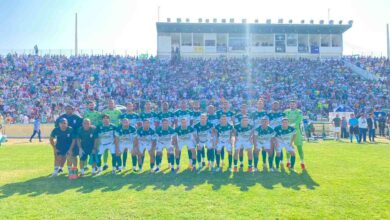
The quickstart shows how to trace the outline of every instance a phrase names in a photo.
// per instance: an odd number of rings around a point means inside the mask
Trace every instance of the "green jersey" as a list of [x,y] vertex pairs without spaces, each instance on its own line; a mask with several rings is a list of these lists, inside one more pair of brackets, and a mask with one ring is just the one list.
[[190,112],[189,110],[184,110],[180,109],[174,112],[175,116],[178,121],[177,123],[180,125],[181,124],[181,120],[184,119],[188,122],[186,123],[189,124],[190,122],[191,117]]
[[211,141],[213,138],[213,129],[214,125],[209,122],[203,125],[199,122],[200,123],[195,124],[194,128],[196,132],[200,143],[205,143]]
[[107,145],[114,144],[115,138],[115,133],[116,127],[112,124],[108,124],[110,125],[101,125],[96,128],[95,133],[95,137],[99,139],[100,145]]
[[87,119],[86,118],[90,119],[92,125],[96,126],[95,127],[101,124],[102,122],[102,117],[100,112],[93,110],[95,111],[87,110],[84,112],[83,119]]
[[167,119],[169,123],[169,125],[173,124],[175,116],[173,112],[169,111],[165,112],[160,112],[157,116],[158,122],[159,120],[160,125],[162,125],[162,121],[165,119]]
[[140,115],[140,120],[141,118],[142,122],[146,119],[148,119],[150,123],[150,125],[153,129],[155,127],[155,123],[157,115],[155,112],[142,112]]
[[257,112],[253,112],[251,116],[251,117],[253,121],[253,123],[256,127],[256,125],[260,125],[260,119],[265,116],[269,116],[268,115],[266,111],[255,111]]
[[77,136],[76,138],[80,140],[81,144],[81,147],[85,153],[91,153],[94,146],[95,138],[95,129],[93,128],[92,127],[87,130],[85,130],[82,126],[78,131]]
[[236,125],[235,124],[234,128],[236,132],[236,134],[237,140],[242,141],[250,141],[251,139],[253,128],[254,127],[250,124],[249,124],[245,127],[244,127],[240,124]]
[[231,132],[232,132],[234,128],[231,124],[227,123],[226,125],[218,124],[215,128],[217,132],[218,136],[218,140],[221,142],[230,142],[231,136]]
[[192,141],[193,139],[194,128],[190,126],[185,127],[187,128],[181,128],[183,127],[179,126],[175,129],[175,132],[177,136],[178,141],[181,142]]
[[120,110],[116,109],[106,109],[102,111],[102,114],[105,114],[109,116],[110,118],[111,123],[115,125],[119,125],[119,118],[122,113]]
[[171,145],[172,137],[173,136],[175,135],[175,130],[171,127],[170,126],[166,129],[165,129],[161,126],[156,129],[157,143],[158,143],[165,146],[168,144],[169,145]]
[[271,128],[275,128],[277,126],[282,124],[282,119],[287,116],[286,115],[284,112],[276,112],[272,111],[268,113],[269,120],[270,122],[270,126]]
[[192,120],[192,125],[194,125],[200,122],[200,117],[202,113],[200,110],[194,111],[195,110],[191,111],[190,110],[191,122]]
[[234,115],[233,111],[227,110],[229,111],[220,110],[216,112],[217,118],[220,119],[222,115],[225,115],[227,118],[227,122],[230,123],[234,123]]
[[240,124],[241,120],[243,117],[243,116],[247,116],[248,118],[249,119],[250,119],[250,115],[252,114],[249,113],[245,114],[245,115],[240,112],[241,113],[237,113],[235,116],[235,120],[236,124]]
[[208,122],[209,122],[214,126],[215,126],[219,123],[218,118],[216,114],[209,114],[207,115],[208,117]]
[[142,127],[137,130],[137,136],[138,140],[141,145],[146,145],[151,146],[154,141],[156,141],[156,135],[155,131],[151,128],[147,129],[149,130],[144,130],[144,128]]
[[299,133],[300,131],[300,126],[302,122],[303,118],[303,114],[301,110],[297,109],[288,109],[284,112],[289,121],[290,125],[291,126],[295,128]]
[[274,129],[276,135],[275,135],[278,140],[283,142],[286,143],[290,143],[292,139],[292,138],[296,133],[296,129],[291,126],[289,126],[285,129],[280,125]]
[[130,121],[130,125],[134,126],[132,127],[137,127],[137,123],[138,123],[140,118],[138,114],[134,112],[128,113],[130,112],[126,112],[126,113],[120,115],[119,119],[121,120],[126,118],[127,119]]
[[268,126],[265,128],[264,128],[261,126],[260,126],[255,130],[254,134],[256,138],[257,143],[259,143],[261,145],[265,143],[270,143],[272,138],[275,137],[276,132],[275,134],[274,128],[273,130],[270,126]]
[[129,128],[125,128],[122,126],[120,127],[118,127],[115,131],[115,136],[117,136],[119,140],[119,144],[121,144],[132,145],[133,143],[134,137],[136,133],[136,128],[132,126],[127,127]]

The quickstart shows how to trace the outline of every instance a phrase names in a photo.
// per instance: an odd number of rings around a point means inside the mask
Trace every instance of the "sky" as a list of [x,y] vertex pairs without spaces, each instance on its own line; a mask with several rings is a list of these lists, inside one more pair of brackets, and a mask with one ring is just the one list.
[[290,19],[298,24],[303,18],[307,22],[312,19],[317,23],[322,19],[328,21],[328,9],[330,9],[330,18],[336,21],[343,20],[344,24],[353,19],[353,26],[344,35],[344,55],[357,54],[377,56],[386,55],[386,24],[390,22],[390,0],[238,0],[113,0],[0,0],[0,53],[5,53],[11,51],[30,51],[36,43],[41,50],[49,50],[53,53],[69,53],[74,49],[75,27],[75,13],[78,12],[78,37],[79,51],[86,53],[106,53],[127,54],[134,55],[144,53],[155,54],[157,42],[156,26],[155,24],[158,19],[158,6],[160,10],[160,21],[165,21],[169,16],[174,22],[178,18],[188,18],[195,23],[199,18],[210,19],[234,18],[236,22],[240,22],[245,17],[250,23],[257,19],[264,24],[267,18],[276,23],[279,18],[283,18],[286,23]]

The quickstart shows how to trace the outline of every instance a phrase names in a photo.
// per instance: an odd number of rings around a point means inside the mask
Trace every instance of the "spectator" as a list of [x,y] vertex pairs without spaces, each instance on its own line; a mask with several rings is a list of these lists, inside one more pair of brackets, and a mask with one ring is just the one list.
[[341,124],[341,119],[340,119],[338,114],[335,115],[337,116],[333,119],[334,131],[334,139],[336,140],[340,140]]
[[386,123],[386,119],[383,115],[379,115],[378,121],[379,133],[380,136],[385,137],[385,131]]
[[364,113],[359,117],[358,121],[359,133],[359,139],[358,143],[366,142],[367,130],[367,120]]
[[367,118],[367,123],[369,135],[369,141],[371,142],[375,142],[375,130],[377,127],[377,122],[374,118],[374,114],[372,113],[370,113],[369,116],[368,120]]
[[347,129],[348,123],[345,116],[343,116],[341,122],[341,138],[346,139],[344,138],[348,138],[348,134]]

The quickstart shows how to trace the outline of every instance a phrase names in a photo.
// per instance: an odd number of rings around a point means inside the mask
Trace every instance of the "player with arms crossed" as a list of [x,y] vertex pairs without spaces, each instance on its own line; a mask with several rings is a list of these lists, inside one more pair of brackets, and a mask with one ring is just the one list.
[[[190,126],[191,116],[191,111],[187,109],[187,102],[184,100],[182,100],[180,104],[180,109],[176,110],[174,114],[175,114],[175,128],[178,127],[182,123],[182,119],[185,119],[186,121],[187,126]],[[188,152],[189,164],[190,169],[192,169],[192,157],[193,159],[192,153],[192,149],[191,151],[188,147],[187,152]]]
[[174,165],[174,152],[173,141],[172,139],[175,134],[175,130],[170,126],[170,121],[168,118],[164,118],[163,117],[161,126],[156,129],[156,135],[157,139],[156,144],[156,149],[157,153],[156,158],[156,169],[153,171],[158,174],[161,170],[162,153],[164,148],[167,150],[167,155],[168,161],[169,167],[170,165],[171,172],[175,172]]
[[210,166],[212,170],[214,166],[214,154],[211,154],[214,149],[214,131],[212,123],[208,122],[207,118],[207,114],[201,114],[200,118],[200,122],[196,123],[194,127],[196,132],[195,137],[197,145],[198,151],[197,157],[198,165],[198,171],[201,171],[203,167],[201,151],[200,149],[204,150],[205,146],[208,150],[207,151],[207,157],[209,161],[209,168]]
[[[260,122],[263,117],[266,116],[267,116],[267,112],[264,109],[264,100],[261,98],[260,98],[257,103],[257,109],[256,111],[252,113],[252,119],[255,127],[256,127],[260,126]],[[266,159],[267,153],[265,149],[261,148],[261,149],[254,148],[253,152],[254,166],[254,171],[257,171],[258,167],[259,155],[260,150],[261,150],[262,154],[263,168],[264,170],[266,167]]]
[[[273,129],[277,126],[281,125],[282,121],[283,118],[286,117],[285,113],[279,109],[280,107],[280,105],[278,101],[274,101],[272,104],[272,108],[270,112],[268,112],[269,122],[269,126]],[[271,147],[274,150],[276,150],[276,140],[272,138]],[[283,152],[281,152],[280,160],[280,164],[283,168]],[[275,156],[276,154],[277,153],[272,154]]]
[[[169,110],[169,106],[168,102],[163,102],[162,105],[162,111],[157,114],[157,118],[160,128],[162,125],[164,120],[166,119],[168,122],[168,126],[174,126],[175,116],[174,112],[173,112]],[[169,157],[167,157],[169,169],[173,168],[171,166],[171,165]],[[157,132],[157,129],[156,130]]]
[[221,115],[220,120],[220,124],[219,124],[215,127],[217,136],[216,141],[216,163],[217,163],[216,167],[215,172],[219,172],[221,170],[220,168],[220,164],[221,156],[223,156],[222,152],[225,148],[228,152],[229,156],[229,165],[230,169],[228,170],[231,170],[232,150],[232,142],[233,130],[233,126],[227,122],[227,116],[225,115]]
[[[249,115],[251,114],[249,113],[248,112],[248,108],[246,104],[242,104],[240,110],[240,112],[235,115],[235,121],[236,121],[240,124],[242,119],[245,115],[249,121],[248,114]],[[240,168],[242,169],[243,167],[243,158],[244,148],[240,148],[239,151]],[[250,124],[249,122],[247,123]],[[252,153],[251,154],[252,156]]]
[[[191,126],[193,127],[200,122],[200,118],[202,113],[200,109],[200,103],[198,100],[194,100],[192,106],[192,110],[190,111],[191,121]],[[205,148],[202,144],[202,146],[197,146],[197,159],[198,159],[200,155],[201,161],[198,160],[199,166],[201,167],[205,166],[205,161],[204,163],[205,157]]]
[[[120,120],[123,121],[123,119],[128,119],[129,121],[129,125],[137,129],[140,122],[140,118],[138,114],[134,112],[134,105],[132,102],[128,102],[127,106],[126,107],[126,112],[120,115]],[[133,166],[133,171],[137,172],[136,171],[137,159],[137,155],[138,153],[136,148],[132,147],[130,152],[131,154]],[[124,170],[127,164],[128,150],[126,147],[125,149],[122,153],[122,161]],[[132,145],[133,147],[133,142]]]
[[176,149],[176,166],[177,164],[176,172],[178,173],[180,170],[180,163],[181,151],[185,145],[186,146],[187,146],[188,151],[192,152],[191,153],[191,158],[190,162],[192,163],[189,170],[193,171],[195,170],[196,162],[196,156],[194,136],[194,131],[195,131],[192,126],[187,125],[187,120],[183,117],[181,120],[181,125],[176,128],[175,131],[174,141]]
[[254,133],[253,140],[255,148],[261,148],[265,149],[268,154],[268,158],[269,168],[272,173],[274,171],[273,166],[273,158],[274,150],[272,146],[272,143],[276,143],[276,141],[274,141],[275,134],[274,129],[272,129],[269,125],[269,120],[267,116],[264,116],[261,120],[261,126],[257,127]]
[[[126,160],[123,160],[123,166],[122,166],[120,158],[121,158],[121,154],[127,153],[127,151],[130,151],[132,155],[135,155],[136,151],[136,149],[134,149],[134,137],[136,133],[136,128],[130,125],[130,123],[129,119],[125,118],[124,117],[121,121],[122,125],[117,128],[115,132],[115,140],[116,152],[116,156],[119,157],[118,164],[119,168],[117,170],[120,172],[125,169],[126,169]],[[135,173],[136,171],[137,161],[133,156],[132,164],[132,168]],[[125,158],[123,159],[127,159],[127,157]]]
[[138,163],[139,171],[141,174],[142,170],[144,161],[145,154],[145,151],[148,151],[150,158],[150,171],[154,173],[155,159],[156,137],[155,131],[150,127],[150,122],[148,118],[143,119],[143,125],[137,130],[137,134],[135,138],[135,147],[137,147],[138,151]]
[[[116,108],[115,100],[111,99],[108,102],[108,108],[102,111],[102,114],[109,116],[110,124],[111,122],[114,126],[118,126],[120,122],[119,119],[119,118],[122,113],[119,109]],[[108,155],[109,151],[108,149],[103,152],[100,153],[103,153],[103,161],[104,163],[103,170],[106,170],[108,167]]]
[[103,170],[101,166],[102,165],[101,161],[101,157],[106,151],[111,153],[112,157],[112,172],[114,175],[116,167],[119,163],[118,158],[119,160],[122,158],[116,156],[115,137],[115,131],[116,127],[112,124],[110,122],[110,116],[103,114],[102,119],[102,125],[99,125],[96,129],[95,134],[96,140],[95,138],[95,143],[94,150],[97,154],[97,161],[98,173],[101,173]]
[[237,165],[238,161],[238,154],[245,149],[248,153],[248,172],[252,172],[252,155],[253,137],[252,139],[253,133],[253,125],[249,124],[249,120],[247,115],[242,115],[240,118],[240,124],[238,124],[234,126],[235,136],[235,142],[234,146],[235,150],[234,159],[234,172],[238,171]]
[[276,153],[277,151],[276,160],[276,170],[279,171],[279,169],[280,155],[283,148],[285,148],[287,153],[288,152],[291,156],[291,161],[290,170],[294,172],[295,158],[295,153],[293,145],[296,140],[296,131],[294,127],[290,126],[289,125],[289,121],[287,118],[283,118],[282,123],[283,124],[278,126],[274,129],[276,136],[277,144],[277,148]]

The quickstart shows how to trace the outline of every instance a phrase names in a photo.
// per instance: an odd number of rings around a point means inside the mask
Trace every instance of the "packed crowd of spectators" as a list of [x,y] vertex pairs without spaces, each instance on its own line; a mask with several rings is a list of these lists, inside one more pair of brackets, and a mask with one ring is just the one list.
[[385,82],[389,87],[390,85],[390,60],[384,57],[359,57],[355,56],[353,57],[345,57],[343,58],[347,60],[359,67],[364,69],[378,77],[381,81]]
[[306,114],[325,116],[336,107],[342,105],[348,106],[354,109],[355,113],[368,112],[375,106],[389,106],[389,86],[381,81],[367,81],[352,73],[350,69],[345,66],[342,60],[277,59],[220,58],[216,59],[182,59],[176,62],[155,58],[139,59],[127,56],[80,56],[74,57],[58,56],[8,55],[0,58],[0,111],[3,115],[3,120],[8,123],[15,123],[32,122],[34,117],[39,115],[43,123],[51,122],[63,112],[65,105],[70,104],[76,107],[76,111],[82,112],[87,100],[95,100],[102,110],[107,100],[113,98],[119,104],[123,105],[130,100],[142,107],[143,102],[150,100],[158,106],[163,101],[168,101],[172,108],[176,107],[179,100],[200,100],[203,107],[209,104],[213,104],[217,106],[222,98],[228,99],[234,108],[239,108],[240,104],[245,102],[252,106],[259,97],[263,97],[268,105],[274,100],[280,101],[283,108],[287,107],[288,99],[295,99],[299,101],[299,106]]

